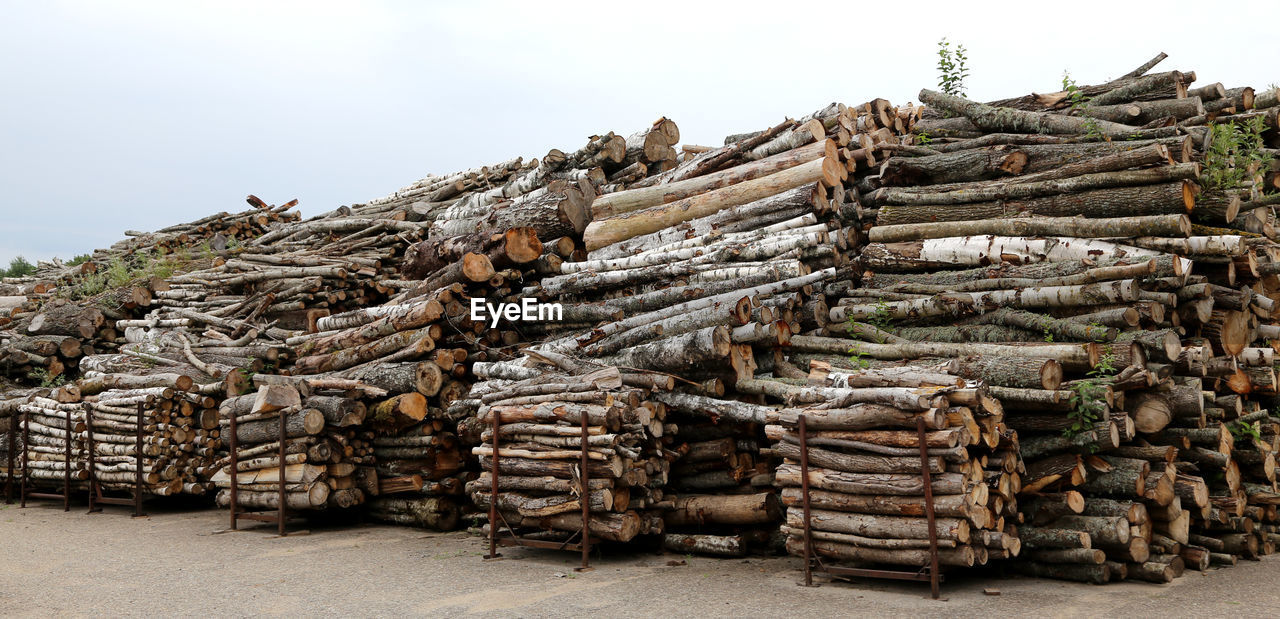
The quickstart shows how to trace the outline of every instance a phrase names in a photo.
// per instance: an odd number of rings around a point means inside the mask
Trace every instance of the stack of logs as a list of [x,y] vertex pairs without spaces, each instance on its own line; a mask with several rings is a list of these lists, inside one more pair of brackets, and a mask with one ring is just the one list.
[[[1280,112],[1275,91],[1192,85],[1193,72],[1149,73],[1163,55],[1113,82],[983,104],[925,89],[921,106],[896,108],[881,98],[851,106],[836,103],[761,131],[729,136],[721,147],[676,146],[680,130],[665,117],[631,136],[596,135],[580,148],[423,179],[389,196],[302,220],[250,196],[254,209],[133,237],[77,267],[52,265],[0,289],[0,370],[28,387],[0,397],[0,417],[38,401],[77,406],[109,389],[172,389],[175,406],[221,400],[223,442],[232,416],[241,421],[240,496],[248,508],[269,507],[282,474],[299,509],[352,505],[374,496],[371,514],[395,522],[451,529],[466,511],[464,490],[480,508],[495,500],[509,525],[560,540],[579,528],[583,500],[594,535],[615,542],[660,533],[667,548],[733,555],[787,541],[771,533],[795,504],[795,417],[813,415],[820,486],[820,555],[917,565],[916,496],[882,501],[888,490],[919,487],[917,470],[867,470],[906,465],[906,418],[927,418],[947,526],[948,560],[967,565],[1002,557],[1033,573],[1098,582],[1123,577],[1163,581],[1181,571],[1270,553],[1277,539],[1276,454],[1280,447],[1273,348],[1280,339],[1280,244],[1274,243],[1277,164],[1232,164],[1227,136],[1255,155],[1275,155]],[[167,279],[145,278],[87,300],[56,298],[94,269],[144,252],[191,251],[193,243],[208,250]],[[522,320],[496,306],[531,299],[561,305],[555,319]],[[588,419],[588,488],[580,485],[580,419]],[[285,463],[272,448],[281,410],[289,423]],[[911,475],[869,493],[850,478]],[[35,385],[62,374],[81,379],[54,394]],[[213,482],[227,489],[227,459]],[[499,466],[497,497],[487,470]],[[784,529],[795,550],[793,516]]]
[[[220,426],[232,446],[232,423],[234,419],[234,451],[222,462],[211,480],[221,489],[217,497],[218,505],[229,506],[232,499],[232,466],[235,471],[236,504],[241,511],[279,508],[279,487],[282,477],[285,485],[285,505],[288,510],[321,510],[329,508],[349,508],[364,502],[366,493],[377,493],[377,478],[371,465],[373,461],[372,433],[362,427],[368,408],[358,399],[311,390],[307,383],[269,384],[261,385],[257,392],[224,400],[219,410]],[[282,433],[284,442],[284,461],[280,457]]]
[[[788,552],[804,556],[805,544],[802,456],[807,457],[808,475],[809,545],[816,556],[862,563],[923,566],[930,564],[929,524],[924,493],[919,423],[923,423],[940,565],[970,566],[987,564],[988,559],[1017,557],[1021,548],[1017,531],[1018,452],[1017,435],[1004,427],[1001,405],[982,385],[927,367],[904,367],[846,373],[826,370],[812,374],[812,382],[831,386],[793,387],[786,396],[794,406],[780,410],[776,424],[767,426],[766,432],[785,461],[776,472],[787,509],[784,530]],[[802,454],[799,432],[800,417],[805,419],[807,454]]]
[[[1204,159],[1223,129],[1257,118],[1263,141],[1275,145],[1277,108],[1249,111],[1259,103],[1250,89],[1190,88],[1194,73],[1144,74],[1158,59],[1118,81],[1081,89],[1092,99],[1072,105],[1069,92],[982,104],[926,90],[919,96],[931,109],[913,128],[916,141],[856,181],[856,217],[868,240],[858,261],[825,288],[831,305],[828,334],[860,340],[793,337],[791,349],[848,367],[895,365],[906,359],[938,358],[964,377],[984,379],[1005,410],[1007,426],[1021,437],[1020,535],[1026,551],[1013,565],[1031,574],[1096,582],[1127,578],[1165,582],[1181,573],[1273,551],[1276,516],[1275,456],[1280,444],[1280,421],[1263,409],[1275,404],[1274,351],[1280,283],[1275,277],[1274,168],[1240,165],[1238,186],[1215,185],[1225,163]],[[852,349],[853,361],[838,358]]]
[[475,366],[476,375],[488,379],[471,390],[472,405],[478,406],[475,421],[482,430],[482,443],[471,450],[479,459],[482,473],[465,487],[477,507],[488,509],[495,496],[500,521],[487,524],[502,532],[548,540],[570,540],[583,529],[583,501],[590,515],[586,526],[593,538],[625,543],[641,533],[661,533],[661,520],[643,516],[631,507],[633,495],[642,506],[664,486],[669,464],[655,452],[656,439],[663,435],[663,422],[656,413],[660,408],[642,400],[642,390],[625,384],[624,375],[612,366],[581,374],[541,370],[513,363],[486,363]]
[[217,422],[217,399],[200,393],[166,386],[128,388],[122,385],[135,383],[130,377],[105,376],[7,401],[12,412],[25,419],[18,432],[27,437],[28,478],[38,484],[58,485],[66,469],[67,416],[70,412],[71,467],[73,487],[85,487],[94,480],[102,491],[133,492],[141,468],[142,494],[151,496],[202,495],[210,488],[208,480],[221,443]]

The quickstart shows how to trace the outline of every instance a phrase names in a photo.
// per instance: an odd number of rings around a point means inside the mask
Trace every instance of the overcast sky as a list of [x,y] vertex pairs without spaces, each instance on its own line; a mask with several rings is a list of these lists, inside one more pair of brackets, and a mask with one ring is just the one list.
[[125,229],[155,229],[217,212],[242,210],[249,192],[275,204],[297,197],[306,216],[384,195],[425,175],[582,146],[588,135],[610,131],[626,135],[664,115],[678,122],[684,143],[719,144],[725,134],[764,128],[836,101],[854,104],[879,96],[903,104],[936,83],[936,43],[943,35],[969,48],[969,96],[981,100],[1058,89],[1064,68],[1082,85],[1123,74],[1162,50],[1171,56],[1157,70],[1196,70],[1200,82],[1261,87],[1280,80],[1274,57],[1280,46],[1274,2],[1055,3],[895,2],[627,2],[267,2],[76,2],[0,0],[0,266],[19,253],[32,260],[81,253],[116,242]]

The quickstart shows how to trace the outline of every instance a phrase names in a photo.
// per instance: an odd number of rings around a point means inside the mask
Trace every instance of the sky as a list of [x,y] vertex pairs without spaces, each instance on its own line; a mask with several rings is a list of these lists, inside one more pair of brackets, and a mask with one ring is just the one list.
[[678,122],[684,143],[718,145],[726,134],[762,129],[838,101],[853,105],[879,96],[902,105],[937,83],[936,44],[942,36],[969,49],[969,98],[984,100],[1059,90],[1064,69],[1082,86],[1126,73],[1161,51],[1170,55],[1156,70],[1195,70],[1201,84],[1264,87],[1280,80],[1274,59],[1280,44],[1273,2],[1234,1],[1226,12],[1204,2],[1129,3],[1077,1],[1066,4],[971,2],[746,2],[563,2],[526,0],[519,2],[55,1],[0,0],[0,267],[17,254],[33,260],[84,253],[120,240],[124,230],[151,230],[225,211],[242,211],[251,192],[274,205],[297,197],[305,216],[383,196],[424,176],[581,146],[594,133],[630,134],[664,115]]

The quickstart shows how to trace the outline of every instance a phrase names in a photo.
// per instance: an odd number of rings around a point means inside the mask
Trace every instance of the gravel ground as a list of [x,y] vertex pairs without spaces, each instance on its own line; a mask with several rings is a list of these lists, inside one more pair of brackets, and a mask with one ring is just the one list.
[[[151,507],[151,517],[134,520],[120,506],[90,516],[78,505],[69,514],[45,502],[23,510],[0,504],[0,616],[319,616],[404,616],[408,615],[744,617],[796,615],[937,616],[1031,615],[1037,617],[1149,617],[1158,613],[1188,616],[1280,617],[1280,559],[1275,556],[1230,569],[1188,573],[1170,585],[1119,583],[1104,587],[1016,577],[958,574],[943,585],[944,601],[929,600],[927,585],[873,581],[801,587],[800,561],[785,557],[722,560],[615,550],[593,560],[593,572],[574,574],[575,555],[530,549],[505,549],[503,560],[484,562],[484,540],[462,533],[440,533],[378,525],[312,525],[311,534],[277,538],[264,528],[216,534],[226,526],[225,511]],[[983,595],[985,587],[999,588],[999,596]]]

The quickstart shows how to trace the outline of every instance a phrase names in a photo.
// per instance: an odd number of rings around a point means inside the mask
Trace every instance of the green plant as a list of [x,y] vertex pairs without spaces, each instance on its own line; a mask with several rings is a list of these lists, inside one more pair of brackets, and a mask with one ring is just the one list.
[[107,284],[112,288],[119,288],[129,283],[133,278],[133,271],[125,260],[117,258],[112,260],[108,265],[105,271],[107,279]]
[[964,81],[970,73],[967,67],[967,51],[963,45],[957,44],[953,49],[950,42],[945,37],[938,42],[937,53],[939,57],[937,65],[939,73],[939,89],[949,95],[964,97],[965,93]]
[[888,303],[883,299],[879,299],[871,315],[866,318],[865,323],[860,323],[856,318],[850,317],[847,331],[854,337],[861,335],[871,335],[875,338],[877,343],[885,344],[883,335],[879,333],[866,334],[859,328],[859,324],[868,325],[881,332],[890,332],[893,328],[893,320],[892,311]]
[[921,132],[916,135],[915,140],[917,144],[922,145],[928,145],[932,143],[932,139],[927,132]]
[[7,269],[0,269],[0,277],[22,277],[35,273],[36,267],[29,262],[24,257],[19,255],[11,260]]
[[1106,388],[1100,380],[1116,372],[1115,364],[1116,358],[1109,344],[1104,350],[1104,354],[1083,379],[1072,383],[1069,388],[1072,394],[1068,401],[1071,408],[1067,414],[1070,424],[1063,432],[1064,437],[1071,438],[1090,429],[1101,420],[1107,409],[1105,402]]
[[[98,272],[84,274],[73,279],[71,284],[67,288],[67,296],[74,300],[84,299],[96,296],[106,290],[107,286],[107,277],[104,273]],[[59,288],[60,294],[63,288]]]
[[1242,421],[1234,421],[1226,425],[1231,433],[1235,441],[1261,441],[1261,435],[1260,422],[1247,423]]
[[1254,176],[1271,161],[1271,157],[1266,151],[1262,133],[1266,130],[1264,118],[1254,117],[1245,122],[1235,123],[1210,123],[1210,140],[1203,159],[1203,168],[1200,180],[1202,187],[1209,189],[1227,189],[1235,187]]
[[891,331],[893,318],[889,304],[883,299],[878,299],[876,304],[875,309],[867,321],[870,324],[883,331]]
[[1070,76],[1068,72],[1064,71],[1062,79],[1062,88],[1068,95],[1067,101],[1069,104],[1072,115],[1084,118],[1087,137],[1098,139],[1104,136],[1096,120],[1087,113],[1087,107],[1089,98],[1085,96],[1076,83]]
[[860,369],[869,369],[871,366],[871,359],[870,355],[863,351],[859,345],[856,345],[848,351],[851,355],[850,362]]
[[77,266],[86,263],[92,259],[90,254],[82,254],[75,256],[65,263],[68,266]]
[[60,374],[56,376],[50,376],[47,370],[43,368],[32,369],[28,374],[28,379],[39,382],[40,388],[54,388],[59,387],[67,383],[67,379],[65,375]]

